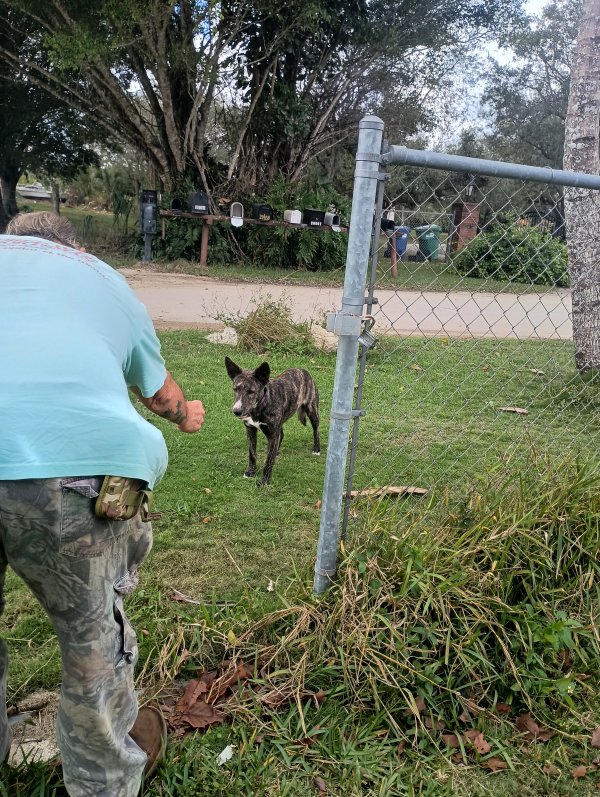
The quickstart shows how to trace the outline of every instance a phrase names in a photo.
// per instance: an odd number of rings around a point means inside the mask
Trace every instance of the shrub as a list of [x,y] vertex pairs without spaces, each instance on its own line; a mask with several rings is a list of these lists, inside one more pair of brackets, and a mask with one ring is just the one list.
[[567,253],[565,245],[557,239],[532,227],[518,225],[514,219],[507,223],[496,225],[492,230],[480,234],[463,250],[454,258],[453,264],[459,274],[470,277],[491,278],[535,284],[567,287],[569,283]]
[[[239,228],[232,228],[228,221],[210,225],[208,254],[209,264],[245,261],[267,268],[306,269],[313,271],[326,271],[344,267],[348,235],[326,229],[316,232],[288,227],[265,226],[246,224]],[[285,209],[309,207],[326,210],[333,204],[345,220],[349,215],[349,200],[326,186],[309,187],[305,184],[291,184],[280,177],[274,183],[270,191],[264,197],[235,197],[244,204],[245,212],[249,217],[253,204],[267,204],[272,206],[281,220]],[[169,219],[165,241],[157,236],[154,242],[155,255],[160,258],[175,259],[181,258],[198,259],[200,250],[201,224],[197,221],[184,218]],[[171,195],[163,198],[168,207]]]

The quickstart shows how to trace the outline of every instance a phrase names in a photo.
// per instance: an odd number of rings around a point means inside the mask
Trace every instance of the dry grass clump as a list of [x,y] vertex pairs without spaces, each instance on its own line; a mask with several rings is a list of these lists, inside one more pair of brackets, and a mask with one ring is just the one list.
[[300,324],[293,321],[289,305],[283,299],[274,300],[269,295],[260,300],[248,315],[233,322],[238,335],[238,346],[240,350],[261,354],[274,350],[299,354],[311,352],[314,348],[309,325],[305,323]]

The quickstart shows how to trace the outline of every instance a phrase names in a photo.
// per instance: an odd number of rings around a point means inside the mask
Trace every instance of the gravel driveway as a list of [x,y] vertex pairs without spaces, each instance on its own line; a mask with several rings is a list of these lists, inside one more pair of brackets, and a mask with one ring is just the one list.
[[[539,294],[477,293],[454,291],[448,293],[382,289],[375,292],[379,302],[374,311],[377,331],[407,335],[453,337],[488,337],[530,339],[559,339],[570,340],[572,336],[570,295],[568,289]],[[146,305],[157,328],[181,328],[222,329],[224,317],[245,315],[260,298],[286,299],[296,320],[321,322],[327,312],[341,308],[342,288],[216,281],[209,277],[162,273],[132,268],[121,271],[142,302]]]

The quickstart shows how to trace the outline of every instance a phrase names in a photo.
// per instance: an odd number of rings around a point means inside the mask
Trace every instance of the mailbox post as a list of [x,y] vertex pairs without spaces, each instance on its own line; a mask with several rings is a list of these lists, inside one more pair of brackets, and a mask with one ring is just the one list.
[[143,262],[150,262],[152,254],[152,236],[157,233],[158,206],[157,191],[155,190],[143,189],[140,195],[140,229],[144,237],[144,247]]

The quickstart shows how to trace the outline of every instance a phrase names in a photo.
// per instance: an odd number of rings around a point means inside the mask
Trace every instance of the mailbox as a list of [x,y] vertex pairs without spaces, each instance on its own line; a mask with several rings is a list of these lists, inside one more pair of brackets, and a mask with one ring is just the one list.
[[333,231],[340,232],[340,215],[330,212],[326,212],[324,218],[324,224],[331,227]]
[[145,235],[152,235],[157,233],[158,206],[157,191],[153,190],[143,189],[140,195],[140,230]]
[[325,212],[308,208],[303,210],[303,215],[302,219],[304,224],[311,227],[322,227],[324,222],[325,216]]
[[242,203],[238,202],[233,202],[230,207],[230,218],[232,226],[239,227],[243,225],[244,209]]
[[267,205],[253,205],[253,219],[260,221],[271,221],[274,217],[274,210],[271,206]]
[[181,199],[176,197],[172,199],[170,206],[171,212],[178,214],[182,213],[183,209]]
[[293,224],[300,224],[302,220],[302,215],[300,210],[293,209],[289,209],[284,211],[284,221]]
[[209,201],[207,193],[203,191],[197,191],[188,195],[188,209],[190,213],[201,215],[207,215],[209,212]]

